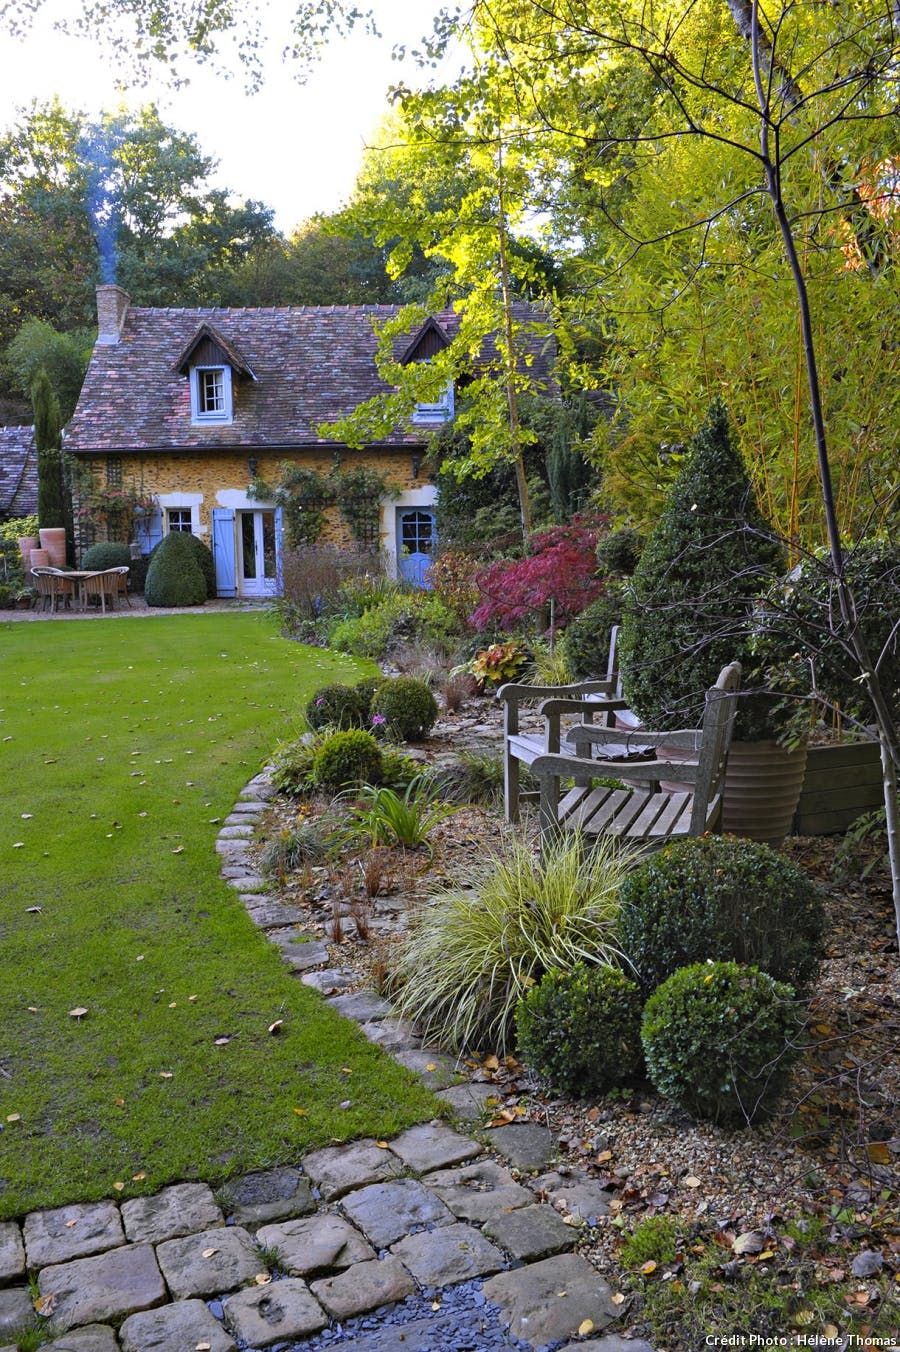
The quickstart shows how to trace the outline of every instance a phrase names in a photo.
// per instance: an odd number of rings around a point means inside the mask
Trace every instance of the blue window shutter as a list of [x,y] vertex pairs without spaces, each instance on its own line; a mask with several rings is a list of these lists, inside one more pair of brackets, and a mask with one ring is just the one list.
[[217,509],[212,511],[213,537],[213,554],[215,565],[217,592],[218,597],[235,597],[237,593],[236,582],[236,567],[234,529],[235,514],[232,509]]
[[158,507],[136,520],[136,537],[139,543],[142,555],[149,555],[153,548],[163,539],[163,523],[162,510]]
[[283,595],[284,587],[283,552],[284,539],[283,522],[283,509],[279,507],[275,511],[276,572],[276,595]]

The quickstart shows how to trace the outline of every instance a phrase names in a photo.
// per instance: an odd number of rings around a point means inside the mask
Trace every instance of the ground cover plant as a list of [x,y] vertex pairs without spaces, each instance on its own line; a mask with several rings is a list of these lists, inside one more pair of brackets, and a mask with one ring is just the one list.
[[[389,1134],[433,1112],[433,1100],[415,1081],[286,972],[274,948],[255,930],[233,892],[218,876],[214,836],[242,786],[264,761],[278,731],[320,684],[362,675],[354,662],[288,643],[259,615],[196,614],[142,620],[0,626],[0,761],[4,806],[0,829],[0,1016],[4,1033],[0,1058],[0,1217],[78,1199],[156,1192],[166,1182],[198,1176],[215,1181],[232,1173],[291,1159],[334,1138]],[[282,1021],[281,1037],[266,1032],[276,1018]]]

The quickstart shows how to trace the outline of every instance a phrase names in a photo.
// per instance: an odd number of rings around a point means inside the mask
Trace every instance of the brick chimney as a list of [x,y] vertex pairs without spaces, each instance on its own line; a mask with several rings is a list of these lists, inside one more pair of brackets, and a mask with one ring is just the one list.
[[104,345],[115,345],[119,342],[130,302],[130,297],[124,289],[114,284],[100,284],[96,289],[98,328],[98,343]]

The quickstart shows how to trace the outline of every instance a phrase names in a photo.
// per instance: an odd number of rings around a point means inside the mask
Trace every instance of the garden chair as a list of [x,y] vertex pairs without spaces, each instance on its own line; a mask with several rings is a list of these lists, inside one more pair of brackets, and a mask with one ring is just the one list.
[[[654,749],[657,758],[641,762],[608,758],[602,751],[613,744],[618,752],[622,742],[622,731],[585,724],[571,731],[570,738],[580,747],[600,749],[601,759],[586,755],[543,754],[532,761],[530,769],[539,782],[539,816],[542,846],[562,830],[577,830],[589,836],[614,835],[658,847],[672,838],[701,835],[716,828],[720,820],[726,762],[731,742],[741,675],[740,664],[734,662],[723,668],[714,686],[708,689],[701,729],[654,733],[643,730],[625,734],[626,742],[633,738]],[[574,778],[574,786],[560,796],[560,779]],[[690,759],[666,760],[667,748]],[[606,783],[592,788],[591,781],[606,777]],[[625,787],[610,786],[609,779],[625,783]]]
[[121,565],[115,567],[109,571],[119,576],[117,596],[124,598],[129,608],[132,608],[128,587],[128,579],[130,571],[129,567],[125,565]]
[[75,597],[75,582],[64,570],[52,567],[48,567],[45,571],[45,580],[47,584],[50,597],[50,608],[52,612],[71,604]]
[[52,599],[48,567],[40,567],[29,570],[35,594],[32,604],[35,609],[49,609],[52,603]]
[[81,578],[80,587],[82,606],[86,608],[91,598],[95,596],[99,599],[102,613],[105,614],[108,600],[111,610],[115,608],[116,597],[119,593],[120,581],[118,569],[110,569],[90,574]]
[[[531,686],[508,682],[497,691],[496,698],[504,704],[504,802],[506,819],[513,824],[519,821],[521,803],[539,800],[537,791],[522,791],[520,784],[520,765],[531,766],[538,756],[561,752],[564,744],[578,755],[588,754],[587,747],[572,742],[571,731],[563,732],[561,721],[563,715],[577,715],[581,726],[590,725],[598,714],[603,717],[608,728],[624,724],[627,731],[639,728],[639,723],[622,696],[617,663],[618,625],[611,629],[606,678],[560,686]],[[537,713],[544,719],[541,732],[523,733],[520,728],[521,706],[538,702]],[[620,745],[620,753],[625,760],[654,754],[636,745]],[[607,749],[607,757],[615,755],[612,742]]]

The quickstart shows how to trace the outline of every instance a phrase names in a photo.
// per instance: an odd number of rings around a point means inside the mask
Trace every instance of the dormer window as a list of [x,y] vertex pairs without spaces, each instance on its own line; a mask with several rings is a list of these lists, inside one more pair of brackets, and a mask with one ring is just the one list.
[[445,422],[453,418],[454,410],[454,392],[453,383],[449,382],[447,387],[441,398],[434,402],[422,402],[417,404],[412,416],[413,424],[436,424]]
[[[450,340],[447,333],[434,317],[429,317],[415,334],[399,358],[402,365],[409,365],[413,363],[426,363],[449,346]],[[454,391],[452,380],[438,400],[418,402],[412,414],[411,421],[415,424],[440,424],[452,419],[454,412]]]
[[192,421],[199,423],[211,422],[224,423],[232,421],[232,393],[231,370],[227,365],[216,367],[191,367],[191,385]]

